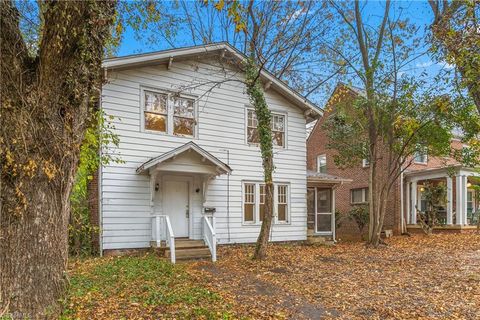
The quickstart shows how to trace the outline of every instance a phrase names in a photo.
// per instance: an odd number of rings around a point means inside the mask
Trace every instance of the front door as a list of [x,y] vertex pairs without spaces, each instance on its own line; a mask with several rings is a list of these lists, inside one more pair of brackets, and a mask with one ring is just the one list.
[[163,209],[164,214],[169,216],[172,226],[173,232],[175,237],[188,237],[189,233],[189,182],[182,179],[176,179],[172,178],[164,181],[164,189],[163,200],[164,204]]

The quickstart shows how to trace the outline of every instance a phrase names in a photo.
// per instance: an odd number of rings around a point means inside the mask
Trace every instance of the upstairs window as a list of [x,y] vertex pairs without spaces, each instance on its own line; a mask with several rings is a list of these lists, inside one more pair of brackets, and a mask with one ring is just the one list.
[[423,164],[427,164],[428,162],[428,156],[427,152],[425,148],[419,148],[419,150],[415,152],[414,157],[414,162],[416,163]]
[[[280,114],[272,113],[271,123],[272,135],[272,141],[274,146],[283,147],[285,146],[285,115]],[[255,111],[252,109],[247,109],[247,142],[250,144],[259,144],[258,123]]]
[[145,111],[144,109],[145,129],[150,130],[162,132],[167,132],[168,124],[168,96],[167,94],[145,91]]
[[187,136],[191,137],[195,136],[195,127],[196,123],[195,114],[195,100],[183,97],[174,97],[173,94],[165,92],[159,92],[148,90],[144,90],[144,129],[146,130],[181,136]]
[[326,155],[324,154],[322,155],[318,155],[317,158],[317,172],[322,173],[327,173],[327,162]]

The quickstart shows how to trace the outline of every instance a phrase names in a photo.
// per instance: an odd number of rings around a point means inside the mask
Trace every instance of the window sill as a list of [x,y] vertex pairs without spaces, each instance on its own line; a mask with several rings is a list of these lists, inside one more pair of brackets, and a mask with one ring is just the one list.
[[[246,143],[247,146],[250,147],[260,148],[260,144],[258,143]],[[285,146],[279,146],[273,145],[273,149],[281,150],[285,150],[288,148]]]
[[141,132],[153,134],[163,136],[173,137],[191,139],[197,139],[197,137],[195,136],[183,135],[171,134],[164,132],[152,130],[145,129],[141,131]]
[[350,205],[363,205],[368,204],[368,202],[350,202]]

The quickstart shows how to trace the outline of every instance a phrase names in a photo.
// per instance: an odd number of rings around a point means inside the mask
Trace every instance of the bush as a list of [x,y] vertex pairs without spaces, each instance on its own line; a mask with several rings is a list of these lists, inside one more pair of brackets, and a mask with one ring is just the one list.
[[349,219],[354,221],[359,229],[360,233],[363,233],[363,231],[366,225],[368,225],[369,221],[369,210],[368,205],[356,205],[349,211],[347,215]]

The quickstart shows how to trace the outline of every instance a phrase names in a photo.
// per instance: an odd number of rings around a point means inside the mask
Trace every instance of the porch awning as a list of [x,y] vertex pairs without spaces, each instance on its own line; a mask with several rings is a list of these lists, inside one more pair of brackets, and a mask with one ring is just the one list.
[[340,177],[324,173],[317,172],[315,171],[307,171],[307,182],[310,183],[315,183],[334,184],[338,184],[351,182],[354,180]]
[[189,142],[181,146],[158,156],[150,159],[137,168],[136,171],[139,174],[143,173],[154,168],[158,168],[159,170],[172,171],[193,172],[209,174],[220,174],[231,173],[232,169],[226,164],[193,142]]

